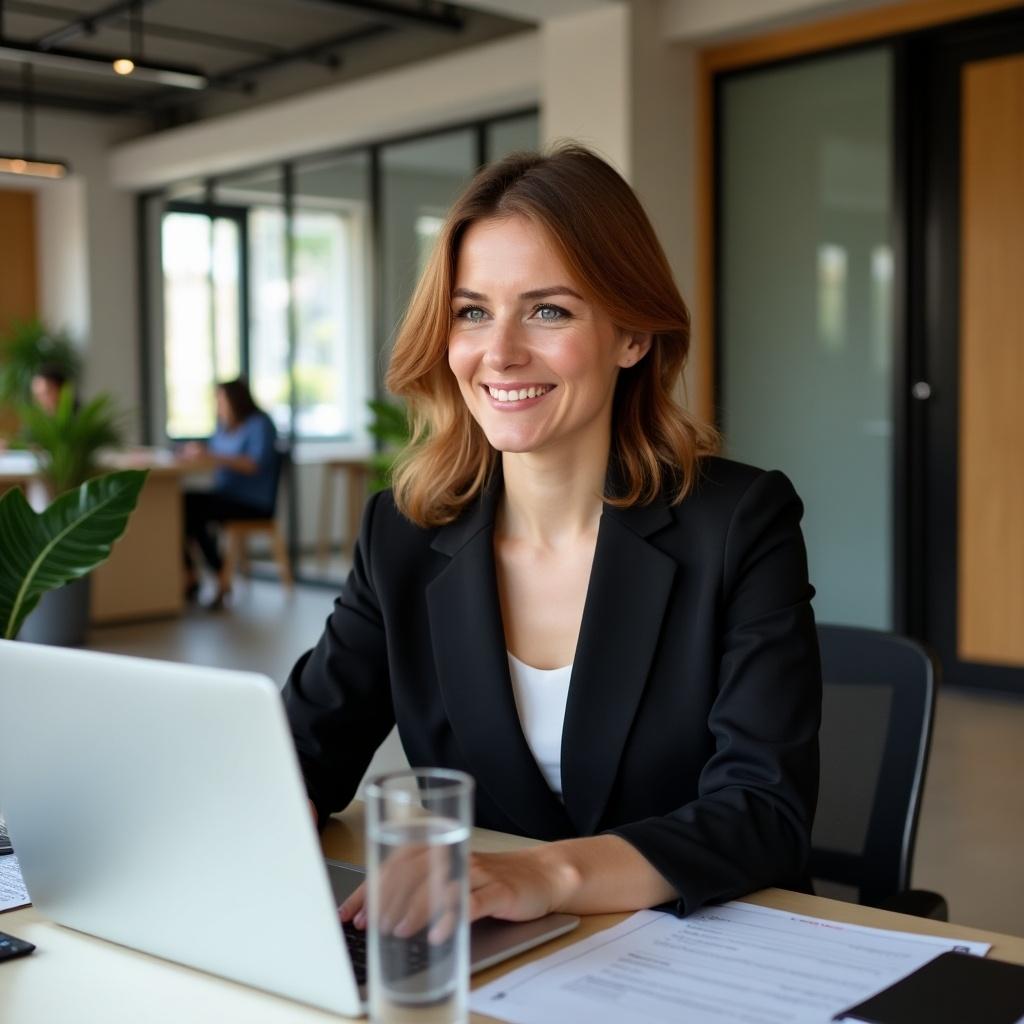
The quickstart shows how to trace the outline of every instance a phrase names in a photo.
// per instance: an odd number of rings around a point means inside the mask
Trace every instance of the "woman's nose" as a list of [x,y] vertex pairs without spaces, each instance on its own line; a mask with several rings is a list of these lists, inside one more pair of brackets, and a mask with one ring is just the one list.
[[524,365],[528,360],[528,354],[518,324],[513,321],[496,321],[488,333],[487,348],[484,357],[485,364],[491,369],[501,371],[510,367]]

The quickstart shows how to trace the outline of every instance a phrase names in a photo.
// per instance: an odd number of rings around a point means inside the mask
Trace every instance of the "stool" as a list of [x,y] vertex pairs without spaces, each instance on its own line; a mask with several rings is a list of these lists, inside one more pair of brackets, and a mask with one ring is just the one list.
[[282,584],[290,591],[294,582],[285,541],[276,518],[258,519],[226,520],[223,524],[223,534],[225,545],[224,575],[226,583],[230,587],[236,571],[248,571],[248,555],[247,542],[252,535],[263,535],[269,538],[274,559],[277,566]]

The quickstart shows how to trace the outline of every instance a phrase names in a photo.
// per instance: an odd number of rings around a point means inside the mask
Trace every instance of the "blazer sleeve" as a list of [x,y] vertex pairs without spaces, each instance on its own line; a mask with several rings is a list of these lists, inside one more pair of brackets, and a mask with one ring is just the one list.
[[353,559],[353,567],[316,646],[297,661],[283,690],[283,699],[306,786],[322,827],[330,814],[348,805],[373,755],[394,724],[384,626],[373,584],[371,561],[374,516],[379,503],[379,493],[367,503]]
[[821,707],[821,671],[803,538],[799,526],[803,506],[787,478],[779,472],[760,474],[737,501],[726,536],[722,572],[721,644],[717,688],[707,723],[716,747],[700,774],[697,799],[664,816],[638,821],[611,830],[635,846],[677,890],[676,913],[687,914],[708,903],[724,901],[770,885],[801,886],[808,859],[819,777],[818,741]]

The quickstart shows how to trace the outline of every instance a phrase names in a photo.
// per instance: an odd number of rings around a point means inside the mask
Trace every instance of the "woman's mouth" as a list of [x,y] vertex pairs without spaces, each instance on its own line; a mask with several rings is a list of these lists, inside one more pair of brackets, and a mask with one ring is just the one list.
[[517,387],[500,387],[485,384],[484,387],[493,401],[501,405],[517,405],[533,399],[541,398],[553,389],[554,385],[547,384],[529,385]]

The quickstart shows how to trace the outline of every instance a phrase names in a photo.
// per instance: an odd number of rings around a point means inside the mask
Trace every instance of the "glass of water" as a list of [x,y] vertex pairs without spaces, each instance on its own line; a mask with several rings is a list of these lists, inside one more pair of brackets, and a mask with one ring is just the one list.
[[468,915],[468,860],[473,801],[473,779],[463,772],[437,768],[395,772],[375,778],[365,786],[367,855],[368,981],[371,1020],[377,1024],[461,1024],[468,1019],[469,936]]

